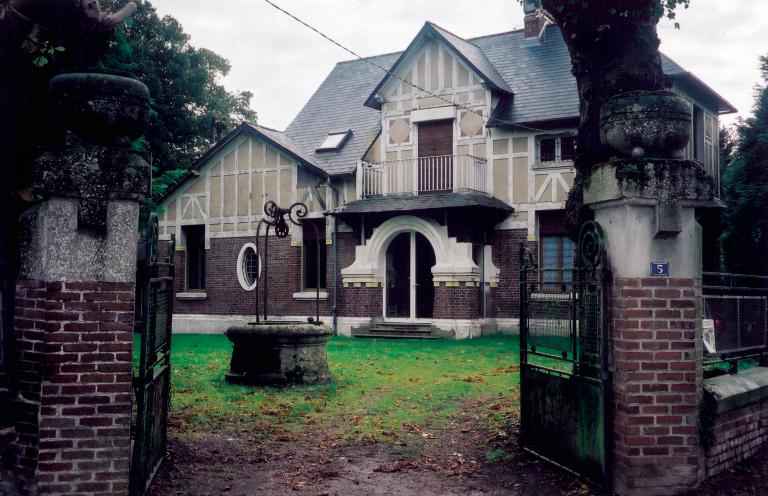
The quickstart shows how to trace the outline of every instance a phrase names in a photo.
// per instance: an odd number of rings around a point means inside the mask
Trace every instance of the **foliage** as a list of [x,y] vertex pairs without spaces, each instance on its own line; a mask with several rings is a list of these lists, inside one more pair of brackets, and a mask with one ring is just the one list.
[[736,148],[732,162],[724,171],[722,186],[722,196],[727,206],[723,216],[724,231],[721,237],[721,242],[725,269],[731,272],[768,275],[768,266],[765,262],[768,252],[768,56],[761,57],[761,71],[764,85],[756,87],[756,96],[753,110],[754,116],[739,122],[736,132]]
[[[220,80],[230,72],[230,63],[209,49],[192,47],[179,21],[170,16],[160,18],[150,2],[146,1],[141,4],[133,17],[120,25],[101,63],[106,68],[128,71],[134,74],[148,86],[152,97],[151,121],[145,136],[144,148],[150,153],[154,176],[153,194],[161,194],[180,177],[190,164],[210,146],[213,118],[226,121],[231,128],[243,121],[256,122],[257,115],[250,107],[251,93],[246,91],[235,93],[227,91]],[[122,0],[102,0],[104,10],[114,11],[122,4]]]
[[721,176],[729,167],[732,163],[736,145],[736,134],[733,128],[722,126],[719,131],[719,163]]
[[[635,16],[651,12],[656,19],[666,18],[673,21],[676,19],[676,9],[681,6],[687,9],[690,4],[690,0],[620,0],[616,1],[596,0],[543,0],[542,2],[551,13],[560,19],[575,22],[582,20],[586,17],[591,17],[595,10],[601,10],[618,20],[623,19],[630,19]],[[679,24],[675,22],[675,27],[679,28]],[[610,25],[603,28],[610,29]],[[524,0],[519,0],[521,4]]]
[[429,437],[433,431],[445,425],[467,400],[483,399],[491,420],[517,414],[519,374],[518,359],[518,342],[516,337],[494,336],[462,341],[368,340],[333,337],[328,346],[329,363],[334,379],[331,384],[280,389],[229,385],[224,379],[231,353],[231,343],[222,335],[177,335],[173,341],[172,415],[186,431],[208,430],[237,422],[247,423],[250,431],[262,427],[264,436],[321,428],[343,439],[396,439],[408,433]]

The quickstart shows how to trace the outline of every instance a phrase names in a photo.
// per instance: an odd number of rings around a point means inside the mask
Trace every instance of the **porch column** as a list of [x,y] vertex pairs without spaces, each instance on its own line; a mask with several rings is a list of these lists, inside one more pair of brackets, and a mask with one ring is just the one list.
[[36,160],[29,182],[47,198],[22,215],[22,266],[17,289],[15,329],[17,346],[14,369],[17,380],[16,456],[19,475],[30,494],[128,495],[129,475],[133,323],[139,202],[149,192],[150,166],[126,145],[144,130],[148,109],[148,90],[143,84],[128,78],[110,75],[73,73],[57,77],[48,88],[59,112],[56,116],[77,143],[48,149]]
[[655,159],[625,159],[602,164],[596,168],[584,193],[585,202],[595,211],[595,219],[605,231],[607,254],[613,275],[610,313],[613,386],[613,485],[617,494],[650,496],[677,494],[694,488],[703,477],[702,453],[699,441],[698,416],[702,388],[701,291],[701,232],[696,220],[696,208],[713,205],[714,183],[694,161]]

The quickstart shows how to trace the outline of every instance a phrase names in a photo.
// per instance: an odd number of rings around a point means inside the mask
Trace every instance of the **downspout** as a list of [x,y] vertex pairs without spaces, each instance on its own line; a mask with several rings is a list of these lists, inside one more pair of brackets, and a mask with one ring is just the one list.
[[338,271],[338,251],[337,246],[338,222],[333,212],[338,207],[339,191],[332,185],[330,176],[326,179],[326,183],[333,193],[333,210],[329,211],[328,214],[334,217],[334,226],[332,238],[333,264],[333,284],[332,311],[332,327],[334,335],[338,335],[337,328],[337,320],[338,316],[337,301]]

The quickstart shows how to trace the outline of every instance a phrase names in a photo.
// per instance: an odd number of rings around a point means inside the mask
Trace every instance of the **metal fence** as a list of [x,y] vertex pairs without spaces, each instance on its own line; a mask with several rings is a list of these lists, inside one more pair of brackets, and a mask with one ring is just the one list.
[[764,361],[768,356],[768,277],[738,274],[704,272],[703,277],[703,307],[704,312],[703,337],[707,363],[728,362],[732,373],[738,371],[738,361],[748,358]]
[[577,296],[573,282],[574,269],[531,269],[526,287],[528,326],[528,343],[534,351],[539,351],[560,356],[574,358],[575,352],[573,348],[572,338],[576,328],[575,317]]

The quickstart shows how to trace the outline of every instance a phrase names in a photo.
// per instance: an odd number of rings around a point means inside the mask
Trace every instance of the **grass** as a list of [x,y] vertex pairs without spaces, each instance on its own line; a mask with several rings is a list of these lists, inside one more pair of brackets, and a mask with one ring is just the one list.
[[229,365],[231,344],[226,337],[218,335],[175,335],[172,350],[172,410],[182,429],[189,431],[211,430],[241,423],[265,432],[291,433],[310,428],[320,428],[343,439],[351,438],[390,439],[415,430],[429,437],[429,430],[442,427],[471,400],[481,401],[490,417],[501,422],[504,416],[517,412],[519,387],[518,342],[517,337],[493,336],[461,341],[430,341],[333,338],[328,345],[328,360],[334,380],[328,385],[292,387],[283,389],[230,385],[223,379]]

